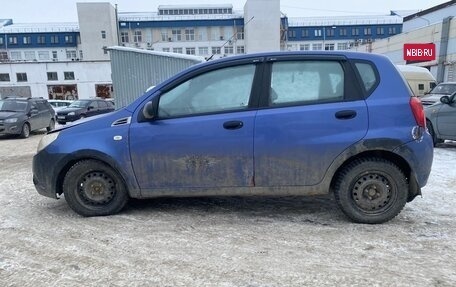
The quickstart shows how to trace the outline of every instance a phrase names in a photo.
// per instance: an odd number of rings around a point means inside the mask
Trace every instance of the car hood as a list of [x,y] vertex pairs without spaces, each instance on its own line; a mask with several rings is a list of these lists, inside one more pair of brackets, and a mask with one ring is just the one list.
[[428,104],[431,103],[439,102],[441,97],[447,95],[445,94],[429,94],[420,98],[423,104],[428,103]]
[[80,112],[85,110],[85,108],[71,108],[67,107],[63,109],[58,111],[57,112],[58,115],[66,115],[71,112]]
[[24,114],[22,113],[14,112],[4,111],[0,111],[0,119],[4,119],[11,118],[19,117]]

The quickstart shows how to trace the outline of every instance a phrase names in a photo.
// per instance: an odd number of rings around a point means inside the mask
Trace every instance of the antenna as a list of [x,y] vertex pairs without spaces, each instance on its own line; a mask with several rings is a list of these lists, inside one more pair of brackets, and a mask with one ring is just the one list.
[[[227,44],[231,42],[234,38],[236,35],[237,37],[238,32],[235,32],[231,37],[222,44],[221,48],[222,48]],[[244,25],[245,28],[254,18],[254,16],[252,16]],[[213,52],[213,54],[205,60],[209,61],[213,58],[215,54]]]

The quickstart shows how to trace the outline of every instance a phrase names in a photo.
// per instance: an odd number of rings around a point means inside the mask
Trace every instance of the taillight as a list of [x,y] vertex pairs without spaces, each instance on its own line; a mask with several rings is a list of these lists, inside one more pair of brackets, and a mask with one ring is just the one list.
[[426,128],[426,124],[425,113],[421,102],[419,98],[417,97],[411,97],[410,100],[410,106],[415,119],[418,126],[424,128]]

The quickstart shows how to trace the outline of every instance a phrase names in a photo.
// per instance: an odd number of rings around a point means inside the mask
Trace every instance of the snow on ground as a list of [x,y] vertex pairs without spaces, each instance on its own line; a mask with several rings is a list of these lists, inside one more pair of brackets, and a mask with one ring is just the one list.
[[0,286],[323,286],[456,286],[456,280],[456,189],[456,142],[443,144],[436,148],[433,169],[427,186],[423,190],[423,195],[407,205],[400,215],[390,222],[379,225],[354,224],[348,221],[338,209],[332,197],[296,198],[215,198],[159,199],[133,202],[119,215],[107,217],[83,218],[71,211],[64,200],[55,200],[38,195],[32,184],[31,160],[42,134],[35,134],[29,139],[0,138]]

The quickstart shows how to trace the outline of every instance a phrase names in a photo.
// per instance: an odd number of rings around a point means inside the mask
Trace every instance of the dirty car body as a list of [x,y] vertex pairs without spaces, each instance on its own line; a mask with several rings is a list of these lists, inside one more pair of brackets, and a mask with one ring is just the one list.
[[265,195],[272,196],[325,194],[334,191],[338,204],[349,218],[356,222],[381,223],[394,218],[406,203],[418,195],[427,181],[431,168],[433,155],[432,140],[426,129],[423,109],[393,65],[386,57],[361,53],[337,52],[302,53],[303,52],[244,55],[208,62],[190,68],[152,89],[128,106],[94,120],[61,129],[44,137],[33,160],[34,184],[40,194],[55,198],[63,193],[70,207],[83,216],[109,215],[120,211],[129,198],[149,198],[166,196]]

